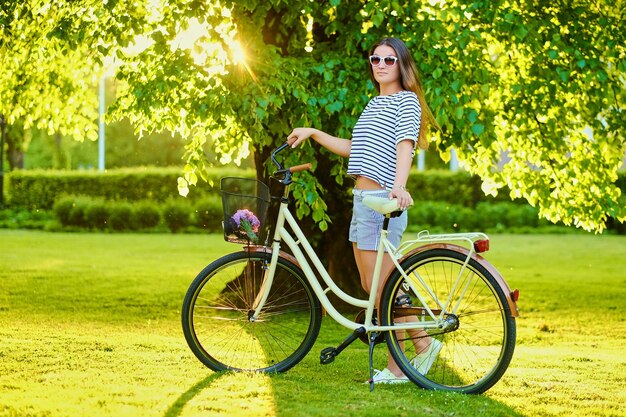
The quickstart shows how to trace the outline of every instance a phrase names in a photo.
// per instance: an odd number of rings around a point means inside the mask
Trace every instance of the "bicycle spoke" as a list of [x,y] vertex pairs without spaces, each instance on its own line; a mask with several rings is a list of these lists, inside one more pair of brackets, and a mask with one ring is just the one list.
[[283,371],[294,365],[310,350],[319,330],[322,309],[305,279],[290,263],[279,259],[269,296],[255,321],[249,319],[253,304],[260,290],[270,253],[250,254],[244,252],[230,255],[208,267],[196,279],[187,294],[182,314],[185,336],[192,350],[203,363],[215,370],[232,369],[244,370]]
[[[405,331],[392,331],[387,339],[390,351],[407,376],[425,388],[457,390],[463,392],[483,392],[498,380],[508,365],[514,348],[515,324],[507,309],[508,305],[494,278],[472,258],[466,263],[465,254],[446,249],[436,249],[417,254],[406,262],[406,273],[411,279],[411,287],[408,291],[401,275],[397,272],[392,275],[385,286],[381,300],[384,325],[416,322],[416,326],[423,325],[421,318],[432,324],[432,320],[426,312],[429,306],[443,327],[427,329],[416,335]],[[393,307],[393,303],[399,295],[408,295],[413,304],[402,308]],[[427,305],[422,305],[415,291],[419,291]],[[446,308],[441,316],[440,305]],[[407,362],[412,365],[405,369]],[[431,352],[431,344],[435,350]]]

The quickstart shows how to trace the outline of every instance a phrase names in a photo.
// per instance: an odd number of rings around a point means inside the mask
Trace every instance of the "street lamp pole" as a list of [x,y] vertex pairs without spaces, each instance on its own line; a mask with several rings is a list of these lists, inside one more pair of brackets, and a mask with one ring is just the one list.
[[105,75],[100,76],[99,93],[99,130],[98,153],[98,171],[105,171],[105,125],[104,121],[105,103]]
[[6,120],[3,114],[0,114],[0,208],[3,208],[4,204],[4,188],[3,190],[4,182],[4,149],[6,126]]

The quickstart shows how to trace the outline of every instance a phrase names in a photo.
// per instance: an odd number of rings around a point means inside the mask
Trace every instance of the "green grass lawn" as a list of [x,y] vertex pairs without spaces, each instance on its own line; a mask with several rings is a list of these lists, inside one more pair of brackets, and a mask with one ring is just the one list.
[[521,290],[517,348],[510,367],[500,382],[482,396],[468,396],[426,391],[411,385],[377,387],[372,394],[363,382],[367,377],[367,346],[357,341],[328,366],[319,365],[319,350],[340,343],[348,332],[325,317],[318,342],[302,363],[283,375],[216,374],[201,365],[189,350],[182,335],[179,316],[184,293],[194,276],[210,261],[239,247],[223,242],[221,235],[74,234],[0,230],[0,416],[315,416],[626,416],[626,237],[584,235],[494,235],[488,258],[511,284]]

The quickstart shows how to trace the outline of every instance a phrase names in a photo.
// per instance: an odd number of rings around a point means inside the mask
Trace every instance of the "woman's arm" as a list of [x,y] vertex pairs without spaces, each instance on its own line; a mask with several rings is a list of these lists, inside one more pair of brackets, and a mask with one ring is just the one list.
[[287,143],[293,147],[297,146],[307,138],[311,137],[318,143],[333,153],[345,157],[349,157],[351,146],[351,140],[334,137],[320,130],[312,128],[295,128],[287,138]]
[[413,201],[409,193],[406,189],[406,185],[413,158],[414,141],[408,140],[404,140],[398,143],[397,148],[396,175],[393,187],[390,193],[390,198],[397,198],[398,202],[398,206],[403,210],[413,204]]

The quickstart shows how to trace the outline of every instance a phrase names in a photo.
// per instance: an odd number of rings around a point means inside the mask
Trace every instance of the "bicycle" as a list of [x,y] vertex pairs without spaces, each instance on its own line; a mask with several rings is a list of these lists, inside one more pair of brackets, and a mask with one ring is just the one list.
[[[320,364],[328,364],[357,338],[369,344],[370,391],[372,387],[374,346],[385,341],[390,353],[409,380],[423,388],[454,391],[471,394],[484,392],[500,379],[510,363],[515,345],[518,290],[512,291],[497,270],[479,254],[489,249],[489,238],[482,233],[431,234],[421,231],[416,239],[405,241],[396,248],[386,239],[389,219],[400,213],[396,201],[378,197],[366,197],[364,203],[385,215],[372,286],[378,289],[384,250],[391,254],[394,267],[384,283],[378,312],[375,305],[376,292],[372,291],[367,300],[356,298],[342,291],[329,275],[289,209],[290,186],[293,182],[292,173],[310,169],[310,164],[287,168],[277,161],[276,155],[289,145],[284,144],[272,152],[271,159],[277,169],[272,176],[284,186],[271,243],[263,242],[263,224],[271,198],[268,187],[260,181],[235,178],[222,178],[225,240],[244,244],[243,250],[226,255],[205,267],[192,282],[184,299],[181,316],[185,338],[194,355],[206,366],[215,371],[284,372],[296,365],[308,354],[319,334],[323,309],[333,319],[353,332],[338,346],[322,349],[320,356]],[[330,291],[347,303],[364,310],[352,321],[336,310],[326,295]],[[434,347],[429,354],[415,351],[408,344],[416,344],[421,338]],[[294,255],[281,251],[281,243],[285,243]]]

